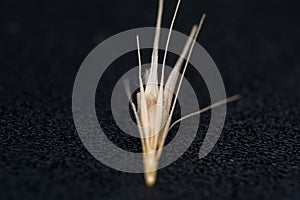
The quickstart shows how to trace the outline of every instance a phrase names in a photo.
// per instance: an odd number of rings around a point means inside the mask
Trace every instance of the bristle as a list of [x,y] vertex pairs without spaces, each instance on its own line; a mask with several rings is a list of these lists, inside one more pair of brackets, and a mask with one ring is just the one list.
[[158,11],[157,17],[155,34],[154,39],[152,56],[151,61],[151,67],[149,73],[149,74],[147,77],[147,86],[145,92],[148,95],[152,95],[155,97],[156,97],[158,92],[157,80],[157,76],[158,58],[158,50],[160,35],[161,23],[162,19],[163,7],[163,0],[159,0]]
[[163,4],[164,4],[163,0],[159,0],[158,11],[156,25],[155,37],[154,38],[153,51],[157,51],[158,49],[159,42],[160,36],[160,32],[162,19],[163,9]]
[[235,95],[231,97],[224,100],[222,100],[216,103],[210,105],[200,110],[189,114],[177,120],[170,126],[169,130],[170,130],[178,123],[183,120],[187,119],[196,115],[198,115],[205,112],[209,110],[220,106],[226,104],[239,100],[242,97],[239,95]]
[[139,79],[140,89],[143,93],[144,91],[143,83],[142,79],[141,70],[141,64],[142,66],[141,61],[140,46],[139,41],[139,37],[138,35],[136,36],[137,44],[138,55],[139,71]]
[[157,156],[160,158],[165,140],[168,132],[171,121],[171,120],[175,107],[178,96],[181,86],[184,76],[186,69],[189,63],[189,60],[191,56],[196,40],[197,36],[198,36],[203,24],[204,20],[206,16],[207,15],[203,14],[198,26],[196,32],[194,39],[190,48],[186,62],[179,82],[175,96],[170,113],[168,118],[166,122],[164,130],[162,131],[161,140],[162,142],[159,144]]
[[[196,33],[194,37],[194,39],[190,48],[186,62],[180,79],[174,101],[172,107],[170,114],[170,116],[172,116],[172,115],[174,111],[175,106],[181,86],[184,76],[186,70],[189,63],[190,58],[193,50],[194,44],[195,46],[196,39],[198,36],[201,29],[206,16],[207,15],[203,14],[196,31]],[[169,117],[168,121],[172,120],[171,119],[171,117],[170,117]]]
[[163,87],[164,77],[164,72],[165,66],[168,50],[168,48],[172,31],[176,17],[177,17],[178,10],[181,2],[181,0],[178,0],[177,4],[172,20],[171,25],[169,31],[167,40],[165,50],[163,61],[161,76],[161,82],[160,84],[161,88]]
[[[165,85],[164,92],[164,103],[166,108],[170,108],[171,103],[173,96],[174,91],[177,81],[184,59],[186,56],[189,50],[197,29],[197,25],[194,25],[189,36],[189,38],[185,45],[183,50],[181,54],[169,76]],[[171,110],[167,110],[168,113]]]

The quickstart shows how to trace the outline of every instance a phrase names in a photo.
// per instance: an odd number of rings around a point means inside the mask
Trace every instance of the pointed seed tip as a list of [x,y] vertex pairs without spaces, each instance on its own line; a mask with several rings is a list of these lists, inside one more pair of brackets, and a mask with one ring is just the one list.
[[152,171],[154,172],[146,172],[145,175],[145,181],[147,186],[149,187],[153,187],[155,185],[156,181],[156,171]]

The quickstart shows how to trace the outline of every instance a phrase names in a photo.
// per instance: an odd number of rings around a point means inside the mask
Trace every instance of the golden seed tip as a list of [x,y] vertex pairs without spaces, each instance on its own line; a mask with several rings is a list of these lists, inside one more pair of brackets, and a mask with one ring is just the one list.
[[155,185],[156,181],[156,171],[154,172],[146,172],[145,175],[145,181],[147,186],[149,187],[153,187]]

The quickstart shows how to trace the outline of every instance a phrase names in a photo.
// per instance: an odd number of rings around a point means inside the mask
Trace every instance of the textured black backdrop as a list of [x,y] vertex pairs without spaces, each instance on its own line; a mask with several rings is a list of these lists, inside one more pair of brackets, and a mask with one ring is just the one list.
[[[299,1],[285,0],[208,0],[184,0],[181,7],[175,29],[187,34],[191,26],[198,21],[202,12],[206,12],[208,16],[199,41],[205,47],[217,64],[223,77],[228,95],[243,94],[243,100],[228,106],[228,113],[226,122],[221,138],[211,153],[203,160],[198,159],[198,151],[209,122],[210,113],[203,114],[197,137],[187,152],[173,164],[159,171],[157,183],[152,189],[144,186],[143,175],[123,173],[109,168],[94,159],[84,147],[76,134],[72,118],[71,105],[72,86],[78,69],[85,56],[100,42],[112,35],[130,28],[154,26],[157,2],[153,0],[67,1],[50,0],[46,1],[29,1],[1,0],[0,5],[0,163],[0,199],[275,199],[300,199],[299,173],[300,89],[299,85],[300,71],[299,41],[300,31]],[[112,119],[108,118],[101,123],[107,126],[109,138],[124,148],[136,148],[128,139],[119,137],[120,133],[116,127],[110,125]],[[176,3],[172,0],[166,0],[163,26],[168,27]],[[97,107],[104,112],[110,108],[100,103]],[[206,96],[199,104],[207,105],[209,101]],[[204,85],[199,84],[198,91],[206,90]]]

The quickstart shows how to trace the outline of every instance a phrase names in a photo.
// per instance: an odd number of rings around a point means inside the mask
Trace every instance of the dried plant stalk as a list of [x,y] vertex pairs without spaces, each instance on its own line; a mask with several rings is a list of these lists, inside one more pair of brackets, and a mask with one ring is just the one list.
[[[163,0],[159,0],[159,4],[154,41],[151,63],[151,67],[149,72],[146,76],[146,85],[144,89],[141,71],[141,60],[139,38],[137,35],[138,58],[139,66],[139,81],[140,91],[137,95],[137,108],[130,98],[131,105],[138,125],[144,156],[145,181],[147,186],[152,186],[156,183],[157,167],[167,135],[170,129],[177,123],[183,120],[206,111],[210,109],[239,99],[238,95],[232,97],[209,106],[203,109],[185,116],[171,124],[171,120],[180,89],[195,43],[204,21],[206,15],[204,13],[198,25],[194,25],[191,31],[190,36],[186,43],[180,56],[164,85],[164,71],[168,48],[173,26],[177,15],[181,0],[178,1],[171,25],[166,44],[162,67],[160,84],[158,84],[157,70],[158,64],[158,49],[162,16],[163,8]],[[176,91],[174,100],[172,100],[174,92],[179,76],[179,72],[182,67],[184,59],[187,55],[187,57]],[[130,95],[128,86],[125,91]]]

